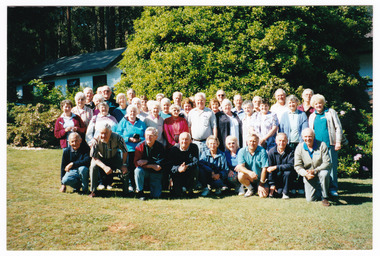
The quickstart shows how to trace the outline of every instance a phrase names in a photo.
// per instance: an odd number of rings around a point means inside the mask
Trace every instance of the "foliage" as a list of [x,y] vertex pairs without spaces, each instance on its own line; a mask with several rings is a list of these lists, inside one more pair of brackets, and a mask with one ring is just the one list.
[[372,129],[373,125],[373,117],[372,113],[368,113],[364,110],[357,111],[354,107],[345,111],[343,109],[339,114],[343,127],[347,127],[353,129],[352,131],[346,131],[347,134],[352,136],[347,136],[350,143],[348,146],[343,147],[339,153],[340,155],[338,163],[339,163],[338,170],[341,176],[356,177],[364,178],[368,177],[372,177],[373,167],[372,161],[373,147],[373,133]]
[[58,141],[53,134],[56,121],[61,112],[59,109],[49,105],[39,103],[34,106],[32,104],[24,105],[20,105],[8,104],[8,121],[12,121],[7,126],[7,143],[18,146],[39,147],[53,147],[58,145]]
[[[146,7],[140,19],[135,21],[135,33],[127,42],[128,47],[120,64],[124,74],[118,86],[119,91],[132,87],[140,94],[145,94],[152,97],[159,92],[170,95],[177,90],[183,91],[186,97],[203,90],[207,95],[215,95],[216,89],[223,88],[228,94],[236,91],[250,98],[256,90],[268,97],[279,87],[285,87],[291,93],[301,86],[312,89],[327,96],[329,101],[340,102],[347,100],[358,107],[369,108],[364,91],[366,82],[358,73],[359,65],[357,51],[367,40],[365,36],[371,29],[371,16],[365,7],[328,6],[248,7],[197,7]],[[353,93],[362,97],[360,101],[352,97]]]
[[32,79],[28,84],[28,86],[32,86],[33,88],[33,104],[37,104],[38,103],[52,105],[60,107],[60,102],[65,99],[65,96],[62,91],[62,89],[63,88],[54,86],[51,88],[46,84],[43,83],[41,79]]

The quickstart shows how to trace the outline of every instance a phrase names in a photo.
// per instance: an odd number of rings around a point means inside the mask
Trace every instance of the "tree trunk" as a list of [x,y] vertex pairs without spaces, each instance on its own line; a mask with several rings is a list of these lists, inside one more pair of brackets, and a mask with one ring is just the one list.
[[67,7],[66,10],[67,28],[67,41],[68,39],[67,46],[67,52],[68,56],[71,56],[72,52],[72,41],[71,24],[71,7]]
[[99,48],[98,30],[98,17],[96,13],[97,7],[93,7],[92,10],[93,17],[94,37],[94,49],[95,51],[99,51],[100,46]]
[[104,50],[105,48],[105,26],[104,11],[104,7],[99,7],[99,15],[100,27],[99,46],[100,50]]

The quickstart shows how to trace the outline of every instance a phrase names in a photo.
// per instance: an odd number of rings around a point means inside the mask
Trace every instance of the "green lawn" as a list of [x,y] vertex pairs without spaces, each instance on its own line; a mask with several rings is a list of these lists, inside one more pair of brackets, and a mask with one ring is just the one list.
[[288,200],[276,199],[260,199],[256,196],[249,198],[228,195],[219,197],[173,200],[166,199],[143,201],[132,198],[120,198],[120,189],[105,191],[97,198],[71,193],[71,189],[66,193],[59,193],[61,150],[21,150],[7,147],[7,250],[14,250],[328,250],[332,249],[353,250],[369,250],[373,249],[372,230],[372,180],[340,179],[339,201],[335,201],[331,207],[323,207],[320,202],[307,203],[304,198],[296,198]]

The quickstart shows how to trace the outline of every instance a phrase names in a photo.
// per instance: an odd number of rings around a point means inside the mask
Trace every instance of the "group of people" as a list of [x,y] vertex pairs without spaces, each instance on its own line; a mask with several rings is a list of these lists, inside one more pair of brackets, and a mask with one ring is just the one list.
[[61,168],[61,192],[65,192],[67,185],[92,197],[96,196],[97,190],[112,189],[113,177],[119,171],[124,194],[135,193],[139,199],[145,200],[147,194],[143,191],[149,188],[151,198],[160,198],[163,188],[170,188],[173,197],[194,196],[194,191],[200,190],[200,196],[206,196],[213,191],[217,196],[229,189],[242,196],[249,197],[257,193],[261,197],[276,197],[287,199],[298,194],[306,197],[307,201],[322,200],[322,205],[329,206],[328,196],[338,197],[337,163],[338,159],[337,152],[341,147],[344,139],[339,118],[335,110],[327,108],[324,96],[315,93],[310,89],[304,89],[301,103],[295,95],[287,95],[283,89],[278,89],[275,94],[276,103],[270,106],[268,99],[256,96],[251,100],[243,100],[241,95],[234,95],[232,103],[223,90],[218,90],[215,97],[209,101],[209,107],[206,107],[206,95],[200,92],[189,98],[184,98],[181,92],[174,92],[171,100],[161,93],[157,94],[155,100],[150,100],[145,96],[136,97],[135,91],[131,88],[125,93],[120,93],[113,100],[111,88],[106,85],[98,88],[95,96],[91,88],[86,88],[75,95],[75,108],[70,100],[61,101],[62,114],[56,122],[54,134],[60,141],[63,152]]

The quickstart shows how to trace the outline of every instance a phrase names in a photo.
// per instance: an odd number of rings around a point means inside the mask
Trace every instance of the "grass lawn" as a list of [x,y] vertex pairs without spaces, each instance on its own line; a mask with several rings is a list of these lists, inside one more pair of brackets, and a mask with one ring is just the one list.
[[260,199],[256,196],[249,198],[239,197],[231,194],[218,197],[170,200],[166,199],[142,201],[132,198],[124,198],[120,196],[121,189],[116,188],[111,191],[102,191],[97,198],[76,194],[69,187],[67,193],[59,193],[61,150],[22,150],[7,147],[7,250],[14,250],[331,250],[371,250],[373,240],[372,221],[373,217],[372,188],[372,180],[340,179],[340,197],[328,208],[322,206],[320,202],[307,203],[304,198],[295,198],[287,200],[277,199]]

